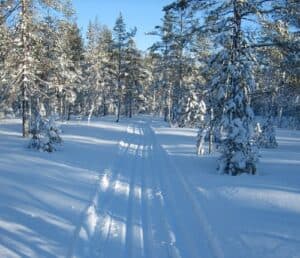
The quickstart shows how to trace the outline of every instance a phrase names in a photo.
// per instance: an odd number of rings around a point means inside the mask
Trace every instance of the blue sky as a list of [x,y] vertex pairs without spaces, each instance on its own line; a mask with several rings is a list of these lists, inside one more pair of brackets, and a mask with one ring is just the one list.
[[146,36],[145,33],[153,30],[154,26],[161,24],[161,19],[163,16],[162,8],[173,0],[72,0],[77,13],[77,20],[80,28],[82,28],[84,37],[89,20],[93,20],[97,16],[100,23],[108,25],[112,29],[116,19],[121,11],[128,29],[133,28],[136,26],[138,31],[135,39],[138,47],[143,50],[146,50],[158,38],[151,36]]

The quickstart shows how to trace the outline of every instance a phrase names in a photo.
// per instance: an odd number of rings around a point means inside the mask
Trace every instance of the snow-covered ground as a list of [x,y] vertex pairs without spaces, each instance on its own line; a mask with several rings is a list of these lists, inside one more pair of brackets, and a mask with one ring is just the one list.
[[88,123],[79,121],[62,124],[64,144],[57,152],[51,154],[33,151],[26,148],[27,141],[21,138],[21,129],[19,120],[0,120],[0,257],[44,257],[161,258],[208,258],[212,257],[245,258],[249,257],[262,258],[300,258],[300,131],[278,130],[279,148],[274,150],[262,150],[257,176],[244,175],[235,177],[216,174],[216,156],[195,157],[195,130],[189,129],[170,128],[159,119],[148,117],[137,117],[117,124],[113,122],[113,118]]

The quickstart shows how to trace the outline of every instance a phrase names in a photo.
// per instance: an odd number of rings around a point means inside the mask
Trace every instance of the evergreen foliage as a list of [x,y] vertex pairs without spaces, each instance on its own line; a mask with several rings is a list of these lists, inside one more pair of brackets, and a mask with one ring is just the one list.
[[[23,122],[22,129],[24,138],[33,135],[33,146],[47,146],[39,141],[50,137],[45,135],[53,134],[54,130],[43,130],[38,127],[53,116],[68,120],[74,117],[88,117],[115,114],[118,122],[122,116],[132,117],[134,114],[145,113],[161,116],[173,126],[198,128],[196,143],[197,154],[203,154],[207,143],[209,154],[214,150],[221,152],[219,172],[234,175],[245,173],[255,174],[257,157],[256,145],[268,148],[277,146],[275,131],[276,126],[300,128],[299,45],[299,1],[293,0],[207,0],[177,0],[163,8],[163,20],[150,34],[159,39],[144,53],[137,48],[135,41],[136,29],[128,30],[122,14],[116,19],[115,26],[111,29],[95,20],[89,24],[85,43],[74,17],[70,0],[5,0],[0,2],[0,117],[22,117]],[[261,130],[254,130],[254,117],[258,115],[263,122]],[[44,148],[52,151],[52,139],[51,144]]]
[[34,149],[47,152],[52,152],[56,151],[56,146],[62,143],[62,139],[60,136],[61,131],[55,122],[53,118],[47,119],[38,116],[35,121],[35,123],[32,127],[31,133],[32,137],[30,140],[28,147]]

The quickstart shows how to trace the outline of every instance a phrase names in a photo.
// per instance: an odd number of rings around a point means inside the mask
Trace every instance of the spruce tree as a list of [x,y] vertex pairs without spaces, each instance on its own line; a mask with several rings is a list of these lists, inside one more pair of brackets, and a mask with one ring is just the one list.
[[218,108],[214,108],[214,112],[218,114],[220,121],[219,128],[220,126],[222,136],[220,148],[221,156],[219,166],[219,171],[226,174],[237,175],[243,173],[255,174],[257,156],[252,143],[253,124],[254,114],[250,105],[251,101],[251,94],[255,87],[255,82],[253,76],[252,57],[249,51],[247,39],[243,30],[243,21],[248,15],[253,14],[258,11],[259,1],[250,1],[232,0],[224,2],[210,1],[210,11],[206,21],[207,28],[215,37],[216,47],[221,50],[214,57],[215,75],[212,79],[212,86],[215,90],[216,94],[215,102]]

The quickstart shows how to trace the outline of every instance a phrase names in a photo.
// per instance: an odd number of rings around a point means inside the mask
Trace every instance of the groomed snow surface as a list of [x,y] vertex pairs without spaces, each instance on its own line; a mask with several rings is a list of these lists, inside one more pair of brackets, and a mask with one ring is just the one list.
[[259,175],[255,176],[244,175],[235,177],[216,174],[217,155],[207,155],[199,157],[195,155],[195,144],[196,130],[190,129],[170,128],[159,119],[145,116],[123,121],[117,125],[112,117],[89,123],[82,121],[75,121],[62,124],[64,145],[56,152],[51,154],[26,149],[27,141],[21,137],[21,125],[19,120],[0,120],[0,257],[34,257],[137,258],[224,258],[300,258],[300,131],[278,130],[279,149],[261,151],[262,157],[258,166]]

